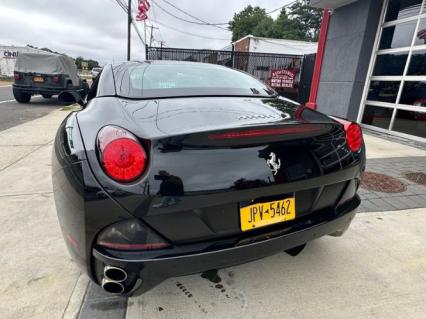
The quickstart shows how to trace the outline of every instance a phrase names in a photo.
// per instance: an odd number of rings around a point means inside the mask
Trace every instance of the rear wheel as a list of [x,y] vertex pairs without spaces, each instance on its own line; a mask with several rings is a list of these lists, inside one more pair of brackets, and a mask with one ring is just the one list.
[[30,102],[31,98],[31,94],[25,93],[15,89],[13,89],[13,94],[16,101],[20,103],[24,103],[26,104]]

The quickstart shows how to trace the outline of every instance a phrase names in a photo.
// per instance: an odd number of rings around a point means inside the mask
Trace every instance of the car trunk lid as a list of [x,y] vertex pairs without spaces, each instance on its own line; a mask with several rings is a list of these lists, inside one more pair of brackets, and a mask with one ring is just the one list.
[[[146,196],[144,200],[117,198],[136,216],[143,220],[172,242],[179,243],[192,242],[241,233],[239,226],[239,204],[254,201],[266,201],[289,197],[296,197],[296,219],[315,211],[333,206],[348,184],[349,177],[337,178],[324,187],[319,185],[318,178],[327,174],[332,174],[354,162],[354,155],[347,150],[344,131],[341,125],[326,116],[282,98],[273,99],[226,97],[166,99],[128,104],[127,111],[141,130],[140,137],[151,141],[149,173],[141,186]],[[147,131],[148,119],[156,116],[156,127]],[[291,190],[287,185],[296,185]]]

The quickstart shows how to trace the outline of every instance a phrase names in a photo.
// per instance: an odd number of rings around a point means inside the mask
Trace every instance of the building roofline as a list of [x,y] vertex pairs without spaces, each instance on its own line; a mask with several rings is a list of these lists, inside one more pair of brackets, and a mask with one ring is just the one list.
[[260,37],[249,34],[231,43],[234,45],[239,42],[244,40],[248,38],[259,39],[257,40],[276,41],[284,41],[296,44],[317,44],[317,42],[309,41],[305,41],[295,40],[276,38]]

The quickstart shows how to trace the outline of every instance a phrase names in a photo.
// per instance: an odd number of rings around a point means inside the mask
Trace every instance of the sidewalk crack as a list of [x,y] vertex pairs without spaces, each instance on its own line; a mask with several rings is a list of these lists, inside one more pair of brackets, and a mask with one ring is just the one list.
[[52,140],[50,140],[50,141],[44,144],[42,144],[38,147],[24,155],[20,157],[16,160],[3,168],[0,169],[0,173],[4,171],[10,167],[21,161],[23,159],[35,152],[42,148],[42,147],[47,146],[52,142],[54,141]]

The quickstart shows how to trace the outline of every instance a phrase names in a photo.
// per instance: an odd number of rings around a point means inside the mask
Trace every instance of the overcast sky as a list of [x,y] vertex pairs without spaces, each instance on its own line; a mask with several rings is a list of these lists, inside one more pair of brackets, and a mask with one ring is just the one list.
[[[80,55],[86,58],[97,59],[103,63],[123,61],[126,57],[126,14],[113,0],[1,0],[0,7],[0,45],[25,45],[29,44],[39,47],[47,47],[56,51],[65,53],[75,58]],[[161,28],[154,31],[154,45],[159,45],[158,41],[163,40],[168,47],[220,49],[230,43],[231,33],[211,26],[202,26],[191,24],[177,20],[164,12],[153,3],[149,14],[150,18],[162,24],[151,23]],[[288,0],[217,0],[213,1],[199,0],[168,0],[178,7],[200,18],[213,23],[226,22],[230,20],[235,12],[239,11],[249,4],[263,6],[267,11],[272,10],[292,1]],[[143,46],[133,30],[133,37],[132,59],[140,59],[144,57]],[[178,16],[193,20],[177,11],[162,0],[154,0],[160,6]],[[205,39],[187,35],[177,32],[177,30],[196,34],[217,39]],[[142,36],[143,34],[143,23],[138,23]]]

